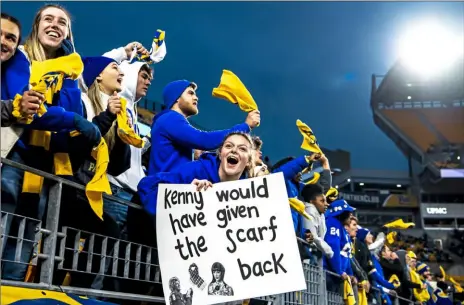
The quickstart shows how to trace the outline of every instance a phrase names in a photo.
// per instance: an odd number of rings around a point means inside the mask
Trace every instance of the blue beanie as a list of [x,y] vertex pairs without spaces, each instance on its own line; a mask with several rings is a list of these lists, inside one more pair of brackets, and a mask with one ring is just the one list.
[[356,238],[361,241],[364,242],[367,236],[370,232],[368,229],[360,227],[358,227],[358,229],[357,233]]
[[117,62],[115,60],[107,57],[101,56],[95,57],[85,57],[82,59],[84,66],[83,77],[85,85],[89,88],[93,83],[96,79],[107,66],[113,62]]
[[172,82],[171,82],[164,87],[163,92],[163,99],[166,109],[171,109],[174,104],[175,104],[177,100],[188,87],[191,86],[196,90],[198,86],[194,83],[186,80],[177,80]]

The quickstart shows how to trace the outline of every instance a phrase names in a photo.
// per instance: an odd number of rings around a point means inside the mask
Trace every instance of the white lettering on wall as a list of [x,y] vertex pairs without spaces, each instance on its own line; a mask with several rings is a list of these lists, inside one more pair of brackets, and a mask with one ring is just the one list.
[[439,208],[430,207],[426,208],[428,214],[435,215],[446,215],[447,213],[447,208]]

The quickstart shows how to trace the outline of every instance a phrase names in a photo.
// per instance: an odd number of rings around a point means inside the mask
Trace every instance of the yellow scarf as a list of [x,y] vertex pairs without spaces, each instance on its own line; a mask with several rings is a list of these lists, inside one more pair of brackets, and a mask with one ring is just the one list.
[[256,103],[248,90],[238,77],[232,72],[228,70],[223,70],[219,86],[213,89],[212,93],[213,97],[221,98],[239,106],[242,111],[249,112],[259,109]]
[[[69,55],[41,62],[32,61],[30,82],[32,89],[44,95],[46,104],[51,104],[54,94],[60,91],[65,78],[76,80],[83,71],[83,64],[80,56],[76,52]],[[108,150],[104,138],[92,153],[92,156],[97,160],[95,177],[86,185],[86,194],[92,208],[98,217],[102,220],[103,208],[102,193],[112,194],[106,174],[108,162]],[[43,184],[43,177],[25,171],[22,192],[40,194]],[[73,175],[71,164],[68,153],[54,153],[54,166],[56,175]],[[41,147],[48,151],[50,148],[51,131],[47,131],[31,130],[30,145]],[[19,113],[21,96],[17,95],[14,101],[14,106],[17,112],[15,114],[19,120],[27,124],[32,122],[33,116],[23,116]],[[47,111],[45,105],[41,103],[38,113],[39,117]],[[69,135],[76,136],[80,133],[76,131],[72,131]],[[127,127],[127,115],[126,113],[125,124]],[[120,119],[124,120],[124,116]]]
[[[80,57],[76,52],[72,54],[54,59],[41,62],[33,61],[31,65],[31,70],[30,83],[33,90],[44,95],[45,101],[40,106],[37,113],[40,118],[47,110],[44,103],[51,104],[54,94],[60,91],[65,78],[69,78],[75,80],[83,71],[83,64]],[[43,177],[25,171],[22,192],[29,193],[40,193],[43,185]],[[64,175],[73,175],[68,153],[58,153],[54,155],[55,174]],[[51,137],[51,132],[47,131],[31,130],[29,144],[35,146],[42,147],[48,151]],[[13,104],[14,109],[13,114],[21,123],[30,124],[34,118],[31,114],[23,116],[19,111],[22,95],[16,94]]]
[[142,148],[144,146],[145,142],[141,139],[139,135],[137,135],[133,128],[130,127],[128,123],[128,118],[127,111],[126,107],[127,103],[126,99],[120,97],[121,105],[121,111],[117,115],[117,119],[118,129],[117,131],[118,135],[123,142],[138,148]]
[[317,140],[311,128],[300,120],[296,120],[296,124],[299,130],[303,137],[303,141],[301,147],[303,149],[314,153],[318,153],[322,155],[323,153],[319,146],[317,142]]
[[345,302],[345,305],[355,305],[356,303],[356,302],[353,289],[351,284],[347,279],[346,281],[345,279],[344,284],[343,298]]

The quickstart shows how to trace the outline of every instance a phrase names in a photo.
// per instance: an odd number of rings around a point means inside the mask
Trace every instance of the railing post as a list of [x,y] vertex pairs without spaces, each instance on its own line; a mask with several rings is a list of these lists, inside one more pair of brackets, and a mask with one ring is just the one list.
[[57,235],[60,211],[61,200],[62,190],[62,182],[54,182],[49,191],[48,205],[47,209],[46,222],[46,229],[49,230],[50,234],[44,234],[43,253],[47,255],[47,257],[41,266],[40,282],[52,286],[54,268],[56,247],[57,241]]

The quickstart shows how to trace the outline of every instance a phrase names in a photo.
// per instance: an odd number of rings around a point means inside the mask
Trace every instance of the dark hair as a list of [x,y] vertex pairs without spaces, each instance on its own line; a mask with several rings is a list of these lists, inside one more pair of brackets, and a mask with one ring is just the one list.
[[149,75],[153,75],[152,74],[154,70],[154,69],[149,66],[150,65],[144,64],[143,64],[140,69],[139,72],[144,71],[148,73]]
[[309,184],[305,185],[301,192],[301,196],[303,197],[304,201],[309,202],[315,199],[315,197],[325,194],[324,193],[322,186],[316,183],[317,184]]
[[338,219],[344,226],[348,220],[349,220],[352,215],[352,213],[348,211],[343,211],[343,212],[335,217]]
[[16,25],[18,25],[17,26],[19,30],[19,35],[18,39],[17,46],[20,45],[21,41],[22,38],[21,33],[22,30],[20,21],[16,18],[6,13],[2,12],[1,15],[1,19],[9,20],[10,21]]
[[263,142],[258,136],[253,136],[252,138],[254,146],[254,149],[259,150],[262,148]]

